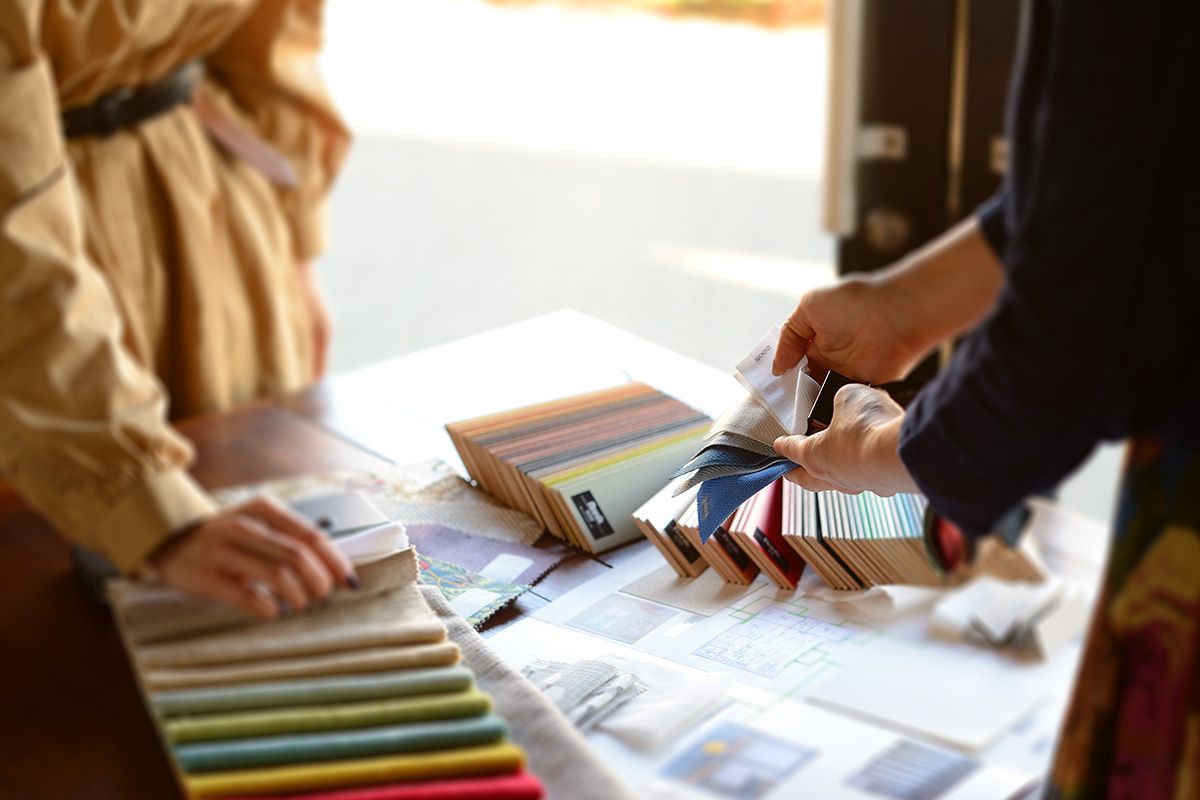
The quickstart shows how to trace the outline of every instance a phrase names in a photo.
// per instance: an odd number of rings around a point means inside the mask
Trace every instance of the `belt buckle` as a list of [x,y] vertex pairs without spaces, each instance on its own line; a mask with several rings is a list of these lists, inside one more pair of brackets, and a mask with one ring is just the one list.
[[126,103],[136,94],[136,90],[129,88],[122,88],[102,96],[94,102],[93,109],[96,116],[96,133],[105,138],[123,127],[121,112]]

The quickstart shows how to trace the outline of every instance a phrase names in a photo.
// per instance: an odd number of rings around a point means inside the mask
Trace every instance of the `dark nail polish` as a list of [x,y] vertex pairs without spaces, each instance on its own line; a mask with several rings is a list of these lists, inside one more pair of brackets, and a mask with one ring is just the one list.
[[291,615],[292,609],[289,603],[285,601],[280,601],[279,606],[279,617],[287,617]]
[[346,582],[350,589],[357,591],[361,588],[361,583],[359,578],[354,574],[348,574],[346,577]]

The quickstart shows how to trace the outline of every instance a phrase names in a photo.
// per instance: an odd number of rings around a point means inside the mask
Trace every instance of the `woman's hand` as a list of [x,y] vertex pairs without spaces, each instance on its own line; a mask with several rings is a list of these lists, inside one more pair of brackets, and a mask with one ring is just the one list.
[[899,433],[905,412],[885,392],[858,384],[844,386],[835,396],[833,413],[829,427],[814,435],[780,437],[774,444],[776,451],[799,465],[786,478],[812,491],[834,490],[850,494],[869,491],[885,497],[900,492],[916,492],[917,488],[898,454]]
[[940,343],[974,327],[994,305],[1004,283],[1003,268],[981,233],[977,220],[973,216],[886,270],[865,278],[848,278],[836,285],[807,293],[783,327],[773,367],[777,375],[791,369],[806,353],[818,380],[828,368],[852,378],[877,384],[901,379]]
[[312,262],[302,262],[299,267],[302,277],[301,291],[310,323],[311,342],[313,363],[312,368],[312,377],[314,381],[322,378],[326,373],[329,344],[332,336],[332,320]]
[[883,383],[903,378],[928,351],[928,346],[910,330],[891,288],[886,282],[850,277],[837,284],[806,293],[782,329],[772,369],[777,376],[793,367],[805,355],[809,356],[810,369],[818,379],[828,370],[873,383]]
[[149,557],[149,563],[158,571],[165,583],[188,594],[228,604],[263,618],[274,618],[325,600],[336,585],[357,589],[358,581],[351,563],[326,536],[284,507],[266,497],[260,497],[221,512],[165,542]]

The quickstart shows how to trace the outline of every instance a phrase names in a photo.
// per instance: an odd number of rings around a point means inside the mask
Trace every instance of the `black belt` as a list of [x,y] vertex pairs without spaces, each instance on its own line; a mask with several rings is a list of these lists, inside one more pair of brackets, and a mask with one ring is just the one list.
[[119,89],[103,95],[89,105],[70,108],[60,112],[65,137],[101,136],[106,137],[121,129],[139,124],[190,100],[201,72],[198,62],[191,62],[176,69],[160,80],[146,86]]

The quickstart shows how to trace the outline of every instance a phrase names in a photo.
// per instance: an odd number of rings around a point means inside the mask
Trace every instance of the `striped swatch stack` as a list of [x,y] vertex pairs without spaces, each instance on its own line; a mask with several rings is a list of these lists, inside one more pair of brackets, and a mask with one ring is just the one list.
[[637,528],[630,522],[630,513],[647,498],[646,487],[660,485],[694,448],[711,424],[710,417],[643,383],[631,383],[617,387],[454,423],[445,426],[471,477],[486,491],[506,506],[520,510],[540,521],[550,533],[589,552],[600,553],[638,538]]
[[425,800],[436,798],[535,800],[544,796],[540,782],[525,770],[525,753],[508,739],[507,723],[493,712],[491,699],[476,688],[471,672],[459,663],[459,651],[419,592],[416,553],[410,548],[357,567],[362,590],[338,593],[329,605],[272,622],[256,622],[232,610],[197,602],[168,591],[119,582],[111,592],[114,613],[143,692],[186,795],[193,798],[303,797],[309,800]]

